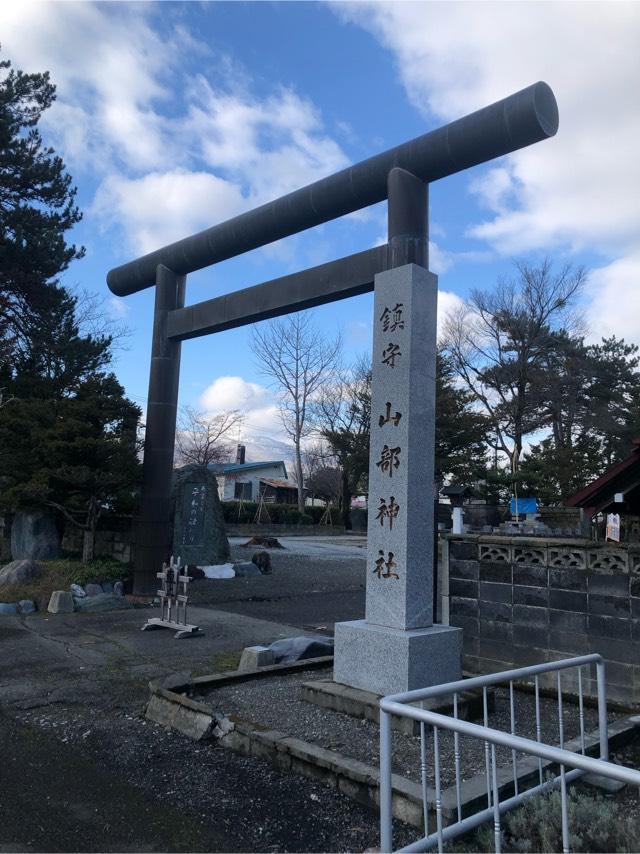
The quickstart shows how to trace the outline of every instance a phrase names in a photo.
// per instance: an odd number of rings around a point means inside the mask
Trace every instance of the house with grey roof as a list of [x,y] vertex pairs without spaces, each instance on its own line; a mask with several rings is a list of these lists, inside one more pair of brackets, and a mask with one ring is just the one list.
[[216,475],[219,495],[222,501],[258,501],[262,494],[266,503],[278,503],[297,504],[297,486],[289,480],[285,464],[282,460],[250,462],[245,462],[245,447],[239,444],[236,461],[232,463],[211,463],[208,468]]

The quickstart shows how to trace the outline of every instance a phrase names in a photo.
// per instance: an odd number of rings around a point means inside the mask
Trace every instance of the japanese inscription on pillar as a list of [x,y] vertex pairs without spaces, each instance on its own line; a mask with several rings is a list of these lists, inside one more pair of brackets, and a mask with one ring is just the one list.
[[[404,307],[403,303],[396,303],[392,307],[385,306],[378,319],[383,333],[395,333],[394,340],[391,340],[382,352],[381,365],[390,370],[394,369],[398,360],[402,357],[401,343],[402,332],[405,328]],[[389,442],[385,442],[376,465],[380,471],[392,479],[395,471],[399,470],[402,463],[402,447],[394,445],[390,437]],[[393,523],[401,509],[394,496],[386,497],[378,496],[377,519],[383,527],[388,526],[389,535],[393,530]],[[372,573],[379,579],[399,579],[398,566],[394,558],[394,552],[390,551],[385,559],[384,550],[380,550]],[[378,429],[390,432],[389,428],[397,427],[402,417],[402,413],[395,409],[391,401],[387,401],[384,412],[378,416]]]

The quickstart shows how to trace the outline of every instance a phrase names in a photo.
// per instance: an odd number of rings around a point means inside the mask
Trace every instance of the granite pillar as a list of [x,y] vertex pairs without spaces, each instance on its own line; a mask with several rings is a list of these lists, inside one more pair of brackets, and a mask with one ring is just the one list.
[[461,629],[433,624],[434,470],[435,390],[437,277],[419,265],[410,263],[376,275],[375,282],[368,537],[365,619],[335,625],[334,680],[379,694],[397,693],[460,678]]

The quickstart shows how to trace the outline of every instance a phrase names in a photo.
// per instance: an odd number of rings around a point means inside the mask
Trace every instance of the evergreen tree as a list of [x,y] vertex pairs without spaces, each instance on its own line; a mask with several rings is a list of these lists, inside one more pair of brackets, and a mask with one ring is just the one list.
[[140,410],[127,399],[115,376],[109,372],[111,337],[82,333],[77,299],[58,283],[57,276],[85,251],[66,241],[66,234],[82,217],[75,203],[75,190],[61,158],[44,145],[36,125],[56,97],[48,74],[28,74],[13,70],[6,60],[0,63],[0,174],[0,387],[0,510],[47,507],[85,531],[84,557],[92,557],[97,518],[106,510],[130,509],[139,467],[136,449],[136,431]]
[[46,315],[56,298],[55,290],[49,287],[71,262],[84,254],[84,249],[68,243],[65,235],[82,217],[75,203],[76,190],[62,160],[51,148],[44,145],[37,126],[44,111],[50,107],[55,98],[55,89],[47,72],[40,74],[27,74],[12,69],[10,61],[4,60],[0,64],[0,289],[3,297],[0,307],[0,315],[13,334],[3,339],[0,327],[0,340],[20,339],[34,323]]
[[435,471],[438,476],[459,484],[468,485],[485,476],[487,449],[487,436],[489,424],[487,417],[472,405],[472,395],[465,389],[457,385],[453,361],[440,351],[437,355],[436,375]]

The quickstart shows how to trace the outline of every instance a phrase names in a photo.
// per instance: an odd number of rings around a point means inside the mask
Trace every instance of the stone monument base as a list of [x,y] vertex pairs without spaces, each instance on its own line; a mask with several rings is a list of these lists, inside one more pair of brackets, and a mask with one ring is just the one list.
[[404,631],[368,623],[365,619],[335,624],[334,681],[380,695],[394,694],[461,679],[462,629],[448,626],[436,625],[427,628]]

